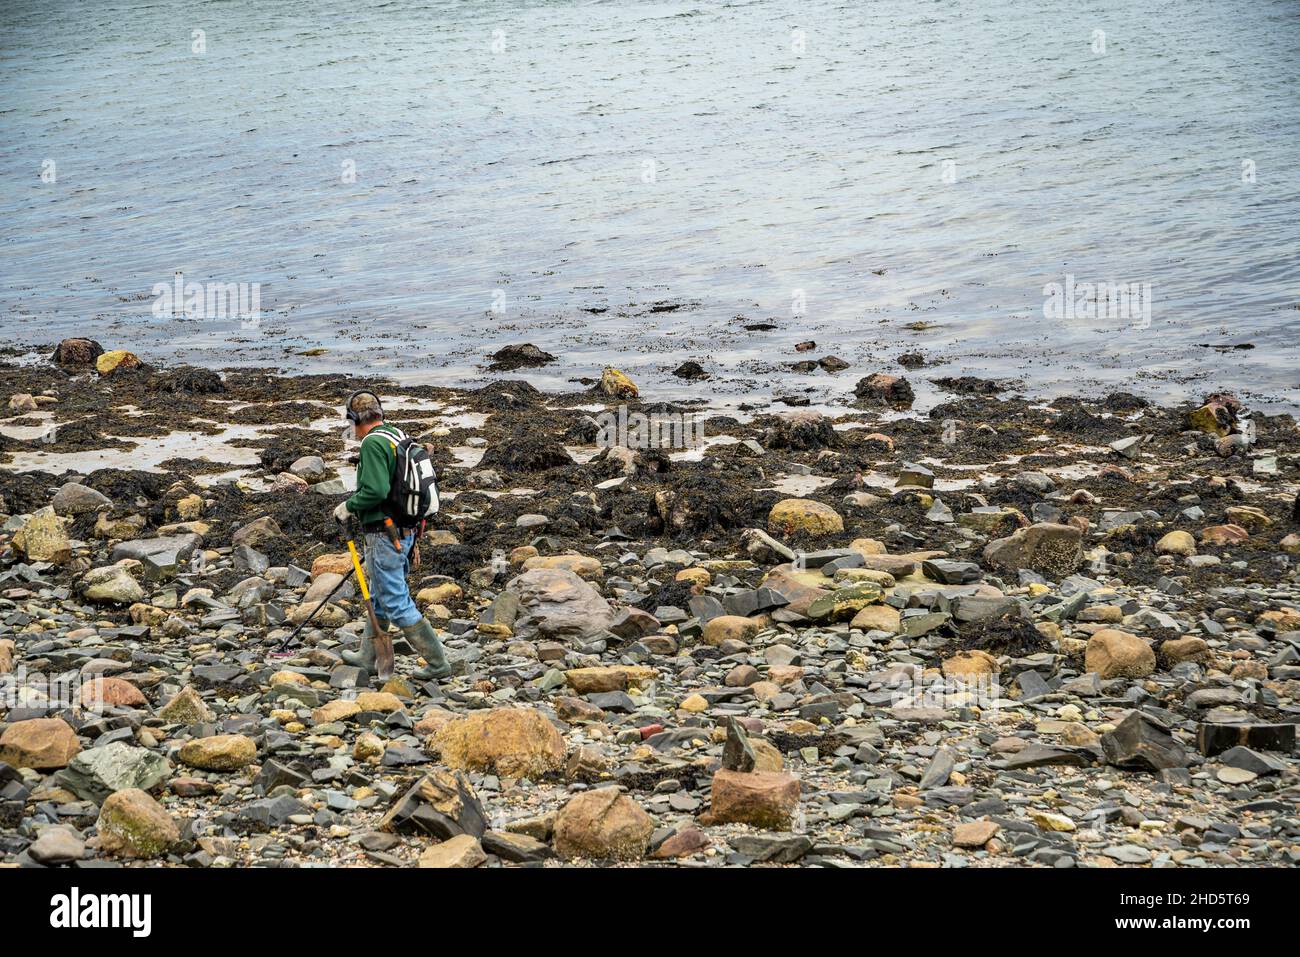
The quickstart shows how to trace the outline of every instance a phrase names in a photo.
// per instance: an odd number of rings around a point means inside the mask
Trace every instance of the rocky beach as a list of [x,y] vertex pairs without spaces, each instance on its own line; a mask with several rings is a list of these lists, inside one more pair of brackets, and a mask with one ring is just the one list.
[[[1300,704],[1300,437],[1294,416],[1253,411],[1231,394],[1208,391],[1163,408],[1129,392],[1041,399],[979,377],[932,380],[913,362],[861,368],[814,347],[788,360],[857,383],[842,409],[798,408],[797,399],[719,409],[702,366],[687,362],[657,386],[680,385],[681,401],[641,401],[639,384],[615,368],[595,368],[569,392],[539,392],[527,375],[550,357],[522,342],[495,354],[492,382],[474,390],[246,368],[165,367],[116,343],[71,338],[34,356],[8,351],[0,372],[0,867],[514,867],[518,866],[1273,867],[1300,864],[1300,767],[1294,742]],[[342,437],[342,401],[358,387],[377,389],[393,422],[428,445],[438,468],[443,508],[422,539],[411,586],[460,672],[440,683],[412,679],[421,661],[396,634],[397,674],[383,685],[339,656],[357,642],[364,618],[351,581],[344,533],[330,515],[354,482],[356,445]],[[637,423],[689,426],[701,441],[656,443]],[[919,412],[921,383],[942,401]]]

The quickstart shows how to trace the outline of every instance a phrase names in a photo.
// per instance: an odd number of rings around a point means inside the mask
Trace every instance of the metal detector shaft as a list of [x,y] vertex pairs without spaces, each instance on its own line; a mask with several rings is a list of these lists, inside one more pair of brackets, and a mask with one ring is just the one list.
[[319,602],[304,621],[300,623],[295,630],[281,642],[278,651],[283,651],[292,640],[307,626],[316,615],[334,596],[344,586],[354,573],[354,569],[350,569],[347,573],[325,598]]

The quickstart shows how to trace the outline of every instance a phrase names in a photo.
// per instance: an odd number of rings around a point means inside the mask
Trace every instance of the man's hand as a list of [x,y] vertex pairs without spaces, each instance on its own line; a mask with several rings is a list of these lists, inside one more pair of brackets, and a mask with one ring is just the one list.
[[333,513],[333,518],[341,524],[346,525],[351,515],[346,506],[346,501],[339,504]]

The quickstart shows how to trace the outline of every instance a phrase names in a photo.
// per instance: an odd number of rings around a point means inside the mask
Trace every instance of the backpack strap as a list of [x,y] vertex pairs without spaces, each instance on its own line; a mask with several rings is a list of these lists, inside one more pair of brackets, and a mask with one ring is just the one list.
[[[394,451],[397,449],[399,442],[407,438],[405,433],[393,426],[381,425],[368,433],[362,443],[374,436],[388,442]],[[387,431],[381,431],[381,429],[391,430],[394,435]]]

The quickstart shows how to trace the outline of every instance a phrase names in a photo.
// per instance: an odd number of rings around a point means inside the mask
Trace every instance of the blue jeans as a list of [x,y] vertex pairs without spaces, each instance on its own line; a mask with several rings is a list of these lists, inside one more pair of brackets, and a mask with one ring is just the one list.
[[423,617],[412,598],[406,582],[416,535],[414,529],[405,532],[401,552],[397,551],[386,532],[364,533],[365,569],[372,600],[378,617],[389,621],[401,628],[415,624]]

